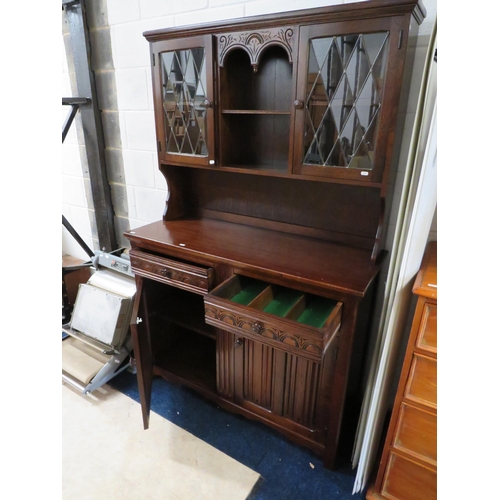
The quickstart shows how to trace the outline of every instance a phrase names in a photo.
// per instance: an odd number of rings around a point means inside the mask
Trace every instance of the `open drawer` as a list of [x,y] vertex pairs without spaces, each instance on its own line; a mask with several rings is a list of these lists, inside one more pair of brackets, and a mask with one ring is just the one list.
[[200,294],[204,294],[212,288],[213,278],[213,269],[209,267],[204,267],[162,257],[137,250],[130,250],[130,258],[133,272],[136,275],[148,278],[170,285]]
[[265,282],[239,275],[235,275],[204,297],[206,322],[221,329],[272,345],[297,353],[297,349],[308,356],[321,357],[329,341],[339,328],[341,323],[342,302],[306,293],[293,289],[269,284]]

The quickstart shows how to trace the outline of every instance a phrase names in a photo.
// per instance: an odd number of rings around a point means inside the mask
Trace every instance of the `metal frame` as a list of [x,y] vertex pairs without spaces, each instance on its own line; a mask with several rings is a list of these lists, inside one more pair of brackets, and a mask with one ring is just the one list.
[[[104,137],[100,111],[98,105],[94,74],[90,64],[90,40],[86,15],[85,0],[62,0],[62,7],[66,12],[70,34],[78,94],[83,97],[74,98],[73,103],[67,97],[67,104],[73,106],[67,121],[68,127],[79,108],[83,129],[89,172],[91,191],[95,214],[99,246],[102,251],[110,252],[118,248],[114,224],[114,214],[110,186],[108,181],[104,150]],[[63,126],[63,141],[65,136],[65,130]]]
[[69,113],[63,126],[62,133],[62,141],[64,144],[64,141],[73,121],[80,106],[81,105],[86,104],[92,101],[88,98],[84,98],[73,97],[69,98],[62,98],[62,105],[68,105],[72,107]]

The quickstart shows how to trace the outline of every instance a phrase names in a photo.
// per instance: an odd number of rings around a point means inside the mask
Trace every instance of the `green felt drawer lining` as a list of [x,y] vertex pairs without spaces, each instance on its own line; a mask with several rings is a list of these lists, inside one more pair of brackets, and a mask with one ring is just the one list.
[[303,294],[298,291],[290,289],[282,289],[277,295],[263,310],[264,312],[275,315],[275,316],[284,317],[286,316],[293,306],[300,298]]
[[243,305],[247,305],[255,298],[268,286],[267,283],[257,281],[253,281],[230,299],[232,301]]
[[314,297],[309,303],[304,311],[297,320],[297,322],[320,328],[322,327],[332,311],[336,303],[332,300],[321,297]]

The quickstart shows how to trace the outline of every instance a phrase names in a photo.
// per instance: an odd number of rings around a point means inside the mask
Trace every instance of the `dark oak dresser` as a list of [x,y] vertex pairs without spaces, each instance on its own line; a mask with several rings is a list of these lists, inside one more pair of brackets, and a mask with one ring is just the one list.
[[437,498],[437,242],[429,242],[421,267],[413,287],[413,292],[418,298],[392,414],[376,481],[367,494],[368,500],[432,500]]
[[223,408],[260,421],[319,454],[327,467],[334,467],[344,418],[357,419],[350,411],[360,399],[359,385],[374,290],[385,252],[379,246],[389,208],[386,200],[392,155],[398,135],[397,114],[405,104],[412,49],[425,10],[418,0],[376,0],[365,2],[145,32],[150,45],[159,167],[167,182],[168,194],[162,220],[126,232],[138,290],[131,324],[144,424],[148,428],[153,376],[158,376],[194,389]]

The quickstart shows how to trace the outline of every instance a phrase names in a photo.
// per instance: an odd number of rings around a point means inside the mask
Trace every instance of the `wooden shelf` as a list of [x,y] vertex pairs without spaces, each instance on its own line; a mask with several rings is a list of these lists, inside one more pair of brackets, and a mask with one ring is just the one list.
[[183,290],[171,286],[167,287],[161,283],[152,280],[149,284],[152,293],[156,320],[160,325],[166,322],[171,323],[177,327],[181,327],[196,333],[215,340],[215,329],[204,322],[204,308],[202,296]]
[[259,165],[249,164],[235,164],[233,165],[221,166],[220,168],[228,171],[239,172],[246,172],[250,171],[253,173],[257,173],[265,175],[267,173],[275,175],[280,175],[288,176],[288,170],[287,166],[277,167],[279,166],[257,164]]
[[168,374],[172,374],[177,378],[189,383],[190,387],[204,389],[212,392],[216,392],[216,342],[208,338],[178,327],[176,330],[177,338],[167,347],[156,352],[155,359],[155,372],[169,379]]

